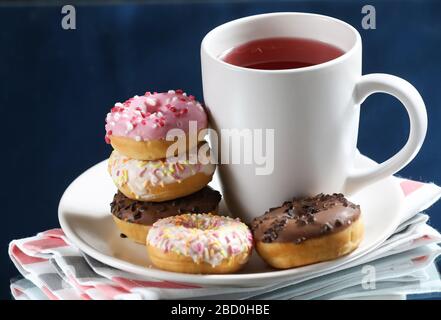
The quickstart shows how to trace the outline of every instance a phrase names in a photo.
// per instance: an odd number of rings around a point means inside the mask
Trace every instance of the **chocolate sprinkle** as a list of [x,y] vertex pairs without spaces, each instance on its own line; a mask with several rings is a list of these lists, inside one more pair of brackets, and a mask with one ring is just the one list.
[[307,222],[309,223],[313,223],[315,222],[315,218],[313,214],[309,214],[307,217]]
[[141,212],[137,212],[134,216],[134,219],[138,220],[139,219],[140,219],[142,215]]
[[324,224],[322,227],[322,231],[326,233],[332,230],[332,226],[328,223]]

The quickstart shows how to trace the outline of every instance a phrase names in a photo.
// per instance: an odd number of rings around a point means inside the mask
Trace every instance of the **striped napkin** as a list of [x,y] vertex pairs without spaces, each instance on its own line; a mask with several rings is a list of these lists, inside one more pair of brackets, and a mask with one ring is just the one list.
[[[22,276],[11,281],[11,293],[16,300],[33,299],[70,300],[74,299],[95,300],[124,299],[267,299],[330,299],[378,297],[393,294],[407,294],[441,292],[441,282],[439,273],[433,261],[441,254],[441,248],[436,244],[441,242],[441,234],[428,225],[428,216],[422,212],[438,200],[441,195],[441,188],[431,183],[423,183],[394,177],[405,195],[402,216],[402,222],[392,235],[376,249],[352,261],[333,269],[298,275],[267,286],[247,288],[202,286],[150,279],[110,267],[85,254],[70,243],[60,228],[42,232],[32,237],[10,241],[9,250],[10,258]],[[367,278],[374,271],[374,280]]]

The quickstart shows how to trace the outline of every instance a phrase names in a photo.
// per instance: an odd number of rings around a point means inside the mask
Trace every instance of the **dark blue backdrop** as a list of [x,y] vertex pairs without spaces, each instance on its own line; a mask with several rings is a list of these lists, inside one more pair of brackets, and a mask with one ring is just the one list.
[[[104,143],[104,117],[112,103],[148,90],[158,91],[181,87],[201,98],[199,44],[205,33],[217,25],[242,16],[275,11],[303,11],[321,13],[342,19],[352,24],[361,32],[364,43],[364,73],[379,72],[391,73],[407,79],[419,89],[426,102],[429,116],[429,127],[427,139],[420,153],[412,163],[399,173],[403,176],[441,184],[441,172],[438,168],[441,158],[441,97],[439,77],[441,73],[441,2],[434,1],[370,1],[377,9],[377,30],[364,31],[361,27],[361,8],[365,1],[287,1],[192,4],[171,3],[100,6],[77,6],[77,30],[64,31],[61,27],[61,5],[49,7],[42,6],[0,7],[0,76],[2,80],[0,96],[2,151],[2,189],[3,217],[0,228],[0,298],[7,298],[9,278],[17,273],[7,259],[6,247],[11,239],[31,235],[42,230],[58,226],[57,215],[58,200],[69,183],[84,170],[107,157],[111,149]],[[368,99],[362,108],[359,148],[366,154],[379,161],[384,160],[394,153],[404,144],[408,130],[407,116],[398,102],[387,96],[377,95]],[[429,210],[433,224],[441,229],[440,204]]]

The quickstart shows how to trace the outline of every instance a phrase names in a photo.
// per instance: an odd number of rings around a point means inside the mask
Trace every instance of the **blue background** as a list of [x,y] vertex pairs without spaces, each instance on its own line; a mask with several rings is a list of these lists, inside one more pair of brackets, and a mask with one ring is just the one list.
[[[363,1],[288,1],[208,3],[158,3],[77,6],[77,29],[66,31],[61,28],[61,4],[50,6],[0,6],[0,113],[2,146],[1,169],[3,216],[0,228],[0,298],[9,298],[8,280],[17,273],[7,257],[7,245],[11,239],[32,235],[40,231],[58,226],[57,209],[59,199],[69,183],[86,169],[107,157],[112,149],[104,143],[104,117],[113,103],[146,91],[162,91],[171,88],[182,88],[202,99],[199,53],[200,41],[210,29],[229,20],[253,14],[278,11],[306,11],[334,16],[350,23],[360,31],[364,46],[364,73],[381,72],[390,73],[405,78],[416,86],[425,100],[429,116],[429,128],[425,144],[416,159],[399,173],[404,177],[441,184],[441,172],[438,167],[441,159],[441,94],[440,90],[441,58],[441,2],[435,1],[370,1],[377,11],[377,30],[362,30],[361,25]],[[363,153],[379,161],[387,159],[405,143],[408,130],[408,120],[405,111],[397,101],[385,95],[374,95],[362,107],[359,147]],[[432,224],[441,229],[440,204],[429,210]]]

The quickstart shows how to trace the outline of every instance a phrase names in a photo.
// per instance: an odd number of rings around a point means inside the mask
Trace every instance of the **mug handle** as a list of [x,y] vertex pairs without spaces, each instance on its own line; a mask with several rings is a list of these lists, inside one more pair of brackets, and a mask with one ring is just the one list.
[[380,92],[389,94],[397,98],[404,106],[407,110],[410,122],[410,131],[408,139],[403,148],[397,153],[386,161],[371,168],[358,170],[350,173],[346,181],[344,190],[348,194],[352,194],[367,185],[394,174],[408,164],[416,155],[420,149],[424,140],[427,129],[427,114],[424,102],[418,91],[408,82],[398,77],[386,74],[370,74],[361,77],[360,81],[356,85],[354,95],[356,104],[360,104],[371,94]]

